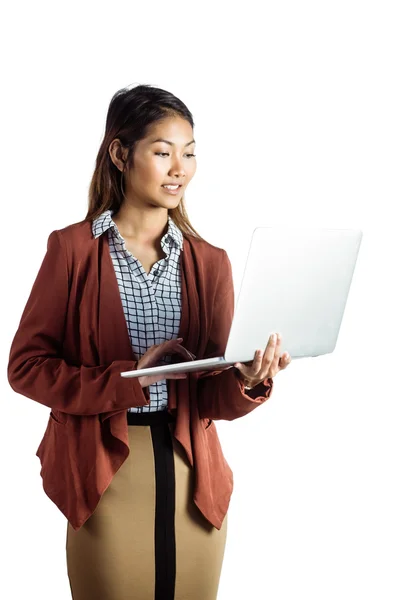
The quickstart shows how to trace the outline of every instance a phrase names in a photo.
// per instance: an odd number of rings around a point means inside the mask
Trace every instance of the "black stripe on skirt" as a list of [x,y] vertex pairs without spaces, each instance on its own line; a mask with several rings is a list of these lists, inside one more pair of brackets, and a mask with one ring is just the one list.
[[128,425],[139,425],[150,426],[154,453],[156,494],[155,503],[155,591],[154,600],[174,600],[176,573],[175,507],[175,478],[173,444],[168,423],[176,421],[174,417],[166,410],[161,411],[137,413],[128,411],[127,416]]

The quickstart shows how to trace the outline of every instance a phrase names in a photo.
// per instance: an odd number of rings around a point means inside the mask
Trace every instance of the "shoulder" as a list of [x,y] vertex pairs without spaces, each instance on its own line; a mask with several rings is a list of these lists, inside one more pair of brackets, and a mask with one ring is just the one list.
[[58,243],[63,246],[65,251],[70,254],[77,249],[81,251],[86,247],[89,249],[96,240],[95,239],[92,230],[92,221],[86,220],[82,220],[51,232],[49,236],[49,242],[53,241],[53,239],[57,239]]
[[78,222],[68,225],[63,228],[57,230],[60,235],[64,240],[68,241],[75,240],[79,240],[83,242],[93,240],[94,238],[92,230],[92,220],[83,220]]
[[89,260],[98,260],[99,246],[98,241],[92,233],[92,221],[83,220],[52,231],[48,236],[47,245],[47,252],[48,260],[55,262],[60,265],[64,264],[69,274],[73,271],[75,267],[85,263]]

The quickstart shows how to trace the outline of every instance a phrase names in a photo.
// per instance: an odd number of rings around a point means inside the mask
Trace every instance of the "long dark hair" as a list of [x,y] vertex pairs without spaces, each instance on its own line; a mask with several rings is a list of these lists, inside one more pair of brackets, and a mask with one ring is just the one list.
[[[84,220],[93,220],[108,208],[117,213],[123,200],[123,196],[121,188],[121,173],[111,159],[108,149],[113,139],[119,138],[123,146],[128,148],[127,165],[132,166],[135,147],[137,142],[145,137],[151,124],[171,116],[178,116],[187,120],[193,128],[195,124],[191,113],[184,103],[171,93],[165,90],[146,84],[141,84],[132,88],[128,86],[117,91],[112,98],[108,109],[104,136],[97,155],[95,168],[90,184],[89,191],[88,212]],[[168,214],[184,235],[190,235],[204,240],[191,224],[185,208],[184,197],[176,208],[168,209]]]

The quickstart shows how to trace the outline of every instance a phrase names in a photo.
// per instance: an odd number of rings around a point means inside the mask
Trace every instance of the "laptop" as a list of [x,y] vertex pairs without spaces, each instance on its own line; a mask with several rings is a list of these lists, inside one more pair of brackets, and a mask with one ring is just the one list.
[[215,370],[230,368],[237,362],[253,362],[255,351],[259,348],[264,350],[272,333],[278,332],[282,334],[281,349],[288,352],[292,359],[320,356],[334,351],[338,337],[362,238],[362,231],[357,229],[335,229],[279,226],[255,228],[252,235],[225,353],[220,357],[179,362],[123,372],[121,377],[134,377],[164,373]]

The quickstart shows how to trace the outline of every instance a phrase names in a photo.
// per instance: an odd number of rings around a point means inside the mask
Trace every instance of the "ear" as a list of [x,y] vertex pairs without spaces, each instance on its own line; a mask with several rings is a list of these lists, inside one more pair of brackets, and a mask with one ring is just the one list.
[[122,172],[123,172],[125,165],[126,160],[128,153],[128,148],[124,147],[121,142],[119,138],[115,138],[109,145],[108,150],[110,157],[115,166]]

